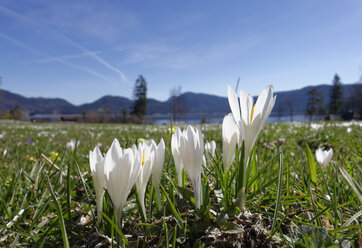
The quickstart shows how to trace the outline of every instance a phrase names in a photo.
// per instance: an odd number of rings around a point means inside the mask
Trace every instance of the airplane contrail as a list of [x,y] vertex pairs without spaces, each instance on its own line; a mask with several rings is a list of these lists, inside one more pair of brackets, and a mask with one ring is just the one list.
[[53,28],[46,24],[47,23],[37,21],[24,15],[7,8],[2,6],[0,6],[0,11],[13,17],[19,19],[24,22],[28,23],[30,22],[37,25],[40,25],[53,32],[60,36],[74,46],[80,49],[84,52],[88,53],[88,55],[97,61],[102,65],[114,72],[118,74],[122,80],[123,81],[129,84],[131,84],[130,83],[125,75],[122,71],[117,68],[113,66],[108,62],[107,61],[96,54],[91,52],[90,50],[84,47],[67,36],[61,32]]
[[[45,59],[53,59],[48,56],[48,55],[33,48],[28,45],[21,42],[11,37],[0,32],[0,37],[7,40],[13,44],[31,52],[39,55],[45,57]],[[56,58],[53,58],[54,60],[66,65],[67,65],[73,68],[82,70],[87,72],[93,75],[106,80],[112,81],[110,78],[87,67],[77,65],[73,63],[71,63],[60,57]]]

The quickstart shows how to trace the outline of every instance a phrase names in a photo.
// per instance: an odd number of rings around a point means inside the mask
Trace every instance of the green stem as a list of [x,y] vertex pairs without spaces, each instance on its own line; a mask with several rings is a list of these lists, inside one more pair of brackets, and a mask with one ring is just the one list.
[[202,198],[201,187],[201,177],[199,174],[196,178],[192,179],[193,189],[194,187],[194,192],[195,204],[197,209],[200,209],[201,205]]
[[159,212],[161,208],[161,196],[159,183],[155,182],[157,183],[154,182],[153,186],[154,186],[155,193],[156,203],[156,207]]
[[247,152],[245,149],[245,156],[244,161],[245,161],[244,165],[242,169],[243,169],[243,174],[242,187],[238,193],[238,198],[240,199],[239,203],[241,212],[242,211],[245,211],[246,197],[246,172],[249,159],[249,156],[250,152]]

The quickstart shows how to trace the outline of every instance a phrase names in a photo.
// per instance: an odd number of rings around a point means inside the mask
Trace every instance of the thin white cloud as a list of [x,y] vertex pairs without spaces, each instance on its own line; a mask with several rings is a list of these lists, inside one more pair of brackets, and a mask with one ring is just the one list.
[[111,82],[110,78],[98,72],[87,67],[82,66],[71,63],[60,57],[56,58],[51,58],[46,54],[35,49],[11,37],[0,32],[0,37],[6,40],[15,45],[35,54],[36,54],[46,58],[43,59],[46,60],[52,59],[53,61],[57,61],[70,67],[77,69],[82,70],[100,78],[107,80]]
[[123,65],[138,64],[147,68],[161,67],[175,69],[183,69],[193,67],[202,63],[204,60],[200,54],[203,53],[199,50],[193,49],[185,49],[181,50],[169,44],[165,45],[167,42],[163,41],[161,42],[130,44],[119,47],[116,50],[122,54],[122,60],[120,64]]
[[[118,74],[122,81],[126,82],[126,83],[130,84],[130,83],[127,78],[123,72],[95,53],[86,48],[73,40],[66,35],[52,27],[43,21],[37,21],[24,15],[9,9],[2,6],[0,6],[0,11],[15,18],[22,21],[23,22],[27,23],[31,22],[33,24],[39,25],[44,28],[60,36],[69,43],[75,47],[82,50],[85,53],[110,70]],[[80,68],[82,67],[77,65],[74,67]],[[70,65],[72,63],[66,62]],[[62,61],[66,61],[64,60],[59,60]]]
[[32,19],[28,17],[18,13],[12,10],[7,8],[0,5],[0,12],[3,12],[5,14],[15,18],[24,22],[31,23],[35,24],[36,22]]
[[43,55],[42,53],[35,49],[9,36],[0,32],[0,37],[4,39],[17,46],[29,51],[35,54],[42,55]]
[[146,62],[148,63],[152,61],[153,60],[159,60],[167,56],[168,55],[172,56],[176,52],[175,49],[174,49],[169,46],[161,44],[152,43],[152,44],[148,43],[146,44],[133,44],[120,47],[116,49],[117,51],[125,54],[126,56],[122,62],[122,64],[134,64]]
[[32,62],[41,63],[50,63],[55,61],[64,60],[68,60],[80,58],[84,57],[89,56],[92,54],[97,54],[100,52],[83,52],[85,53],[77,54],[66,55],[60,56],[47,58],[45,59],[41,59],[35,60]]
[[[115,67],[110,64],[102,58],[94,53],[90,53],[89,56],[93,57],[93,58],[106,67],[111,70],[117,73],[123,81],[128,83],[129,85],[129,82],[127,78],[124,73]],[[85,49],[84,47],[85,51],[88,51]]]
[[89,50],[73,40],[64,34],[57,31],[55,32],[57,32],[65,39],[71,44],[76,47],[82,50],[83,52],[88,53],[89,53],[88,55],[94,59],[107,68],[117,73],[123,81],[128,83],[129,85],[129,82],[127,78],[124,73],[99,56],[97,54],[93,53]]
[[124,60],[120,63],[124,65],[133,64],[140,64],[146,67],[162,67],[174,69],[180,69],[195,68],[195,66],[205,65],[207,63],[226,60],[233,57],[239,57],[255,47],[260,43],[260,37],[250,37],[246,39],[245,37],[234,37],[230,40],[222,41],[222,43],[218,42],[205,46],[203,44],[199,44],[192,47],[185,47],[182,49],[174,47],[166,42],[140,44],[136,44],[120,47],[116,50],[123,54]]
[[111,79],[110,78],[87,67],[80,66],[76,64],[71,63],[67,61],[65,61],[61,59],[57,60],[61,63],[62,63],[71,67],[85,71],[93,75],[103,79],[107,80],[112,83],[113,83]]
[[130,9],[122,6],[128,4],[117,1],[103,3],[96,1],[86,3],[79,1],[43,1],[42,4],[43,8],[34,8],[27,10],[27,16],[35,18],[37,20],[41,20],[51,26],[56,27],[57,30],[67,30],[66,33],[73,32],[83,37],[99,40],[108,44],[111,43],[115,43],[119,44],[119,40],[123,39],[125,32],[139,28],[139,20],[137,14]]

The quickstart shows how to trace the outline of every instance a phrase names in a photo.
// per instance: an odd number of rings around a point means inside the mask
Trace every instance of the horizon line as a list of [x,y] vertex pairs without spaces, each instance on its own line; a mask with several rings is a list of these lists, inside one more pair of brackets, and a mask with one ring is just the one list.
[[[95,102],[102,98],[110,96],[111,97],[117,97],[124,98],[129,100],[134,101],[133,99],[125,96],[117,95],[112,95],[110,94],[104,95],[90,102],[86,102],[78,104],[73,103],[67,99],[62,97],[54,97],[34,96],[27,96],[20,93],[16,93],[7,89],[3,88],[0,88],[0,91],[6,91],[11,93],[12,94],[21,95],[19,96],[27,98],[44,99],[52,99],[50,100],[60,99],[65,101],[75,106],[79,106],[87,104],[90,104]],[[279,93],[281,93],[291,91],[299,90],[310,87],[327,86],[331,86],[331,84],[322,83],[324,84],[312,85],[307,85],[303,87],[294,89],[286,90],[274,91],[274,94]],[[224,96],[218,95],[212,93],[198,92],[186,91],[181,93],[181,95],[183,95],[187,93],[197,94],[201,94],[219,97],[223,98],[227,98],[227,95]],[[160,100],[155,98],[149,97],[146,98],[148,99],[155,100],[161,102],[166,102],[173,96],[169,96],[166,100]],[[346,83],[342,84],[343,86],[350,85],[358,84],[362,84],[362,82],[356,81],[358,82],[350,83]],[[258,95],[254,96],[252,97],[258,97],[256,96]]]

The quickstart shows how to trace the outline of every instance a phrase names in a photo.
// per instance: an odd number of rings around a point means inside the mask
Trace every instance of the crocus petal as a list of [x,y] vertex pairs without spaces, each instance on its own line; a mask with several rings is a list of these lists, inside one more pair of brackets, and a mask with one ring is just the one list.
[[[117,189],[120,185],[118,184],[122,183],[126,183],[125,180],[120,180],[121,176],[121,167],[120,163],[121,151],[118,140],[114,140],[112,144],[105,157],[105,170],[107,186],[107,190],[111,198],[115,208],[118,210],[120,207],[122,200],[122,194],[119,193]],[[123,187],[119,187],[121,188],[124,189],[124,185]]]
[[260,94],[258,97],[257,101],[256,101],[254,113],[257,115],[258,114],[264,115],[266,112],[269,106],[270,100],[272,99],[273,95],[273,87],[270,85],[268,85]]
[[91,169],[91,174],[92,174],[96,197],[97,215],[97,221],[100,222],[101,218],[101,214],[103,207],[103,199],[105,191],[104,190],[106,182],[105,178],[104,169],[104,159],[100,150],[98,146],[92,151],[90,151],[89,158],[90,165]]
[[195,175],[200,174],[201,170],[203,151],[204,148],[201,133],[197,129],[196,131],[190,126],[188,126],[185,134],[181,139],[180,152],[185,169],[188,174],[190,178]]
[[199,185],[201,181],[201,172],[202,164],[204,149],[203,135],[199,129],[194,130],[191,126],[188,126],[186,130],[182,134],[180,138],[180,147],[179,145],[180,156],[186,172],[194,186],[194,190],[196,207],[199,208],[201,203],[201,185]]
[[251,117],[253,106],[253,97],[245,92],[244,91],[240,91],[240,101],[241,117],[244,122],[248,125],[249,125],[251,121]]
[[234,120],[233,115],[230,113],[224,117],[222,125],[223,150],[223,164],[225,169],[228,169],[232,163],[234,159],[235,155],[235,150],[239,135],[239,130]]
[[159,187],[161,179],[163,164],[164,164],[165,150],[165,144],[163,139],[162,137],[160,142],[157,146],[156,143],[152,143],[152,148],[155,152],[155,156],[154,161],[152,168],[152,179],[154,186],[157,203],[160,204],[160,189]]
[[[202,133],[200,129],[198,128],[196,128],[196,143],[197,141],[196,149],[198,149],[198,152],[196,153],[197,157],[196,155],[197,161],[196,159],[196,164],[202,164],[202,159],[204,152],[204,138]],[[201,165],[200,167],[200,172],[201,170]]]
[[163,164],[164,164],[165,150],[165,144],[163,139],[162,137],[160,143],[156,146],[157,145],[153,145],[153,148],[155,152],[155,156],[154,163],[152,167],[152,178],[153,182],[155,182],[159,183],[161,179]]
[[136,160],[134,154],[134,150],[130,148],[122,150],[117,139],[115,139],[107,153],[104,162],[106,178],[106,187],[116,211],[117,216],[120,217],[123,208],[126,202],[131,189],[135,183],[137,177],[140,169],[140,164],[135,162]]
[[151,149],[149,145],[144,141],[143,143],[139,144],[137,154],[138,157],[141,162],[141,167],[140,172],[136,181],[136,185],[137,191],[141,206],[144,218],[146,219],[146,211],[145,207],[144,198],[148,182],[150,178],[154,161],[154,157],[155,153],[153,149]]
[[[216,144],[214,140],[210,142],[206,142],[205,144],[205,148],[204,146],[205,153],[207,160],[210,160],[215,156]],[[205,167],[206,165],[206,160],[205,162]]]
[[216,143],[213,139],[211,142],[211,154],[213,158],[215,156],[216,148]]
[[228,87],[228,99],[231,110],[235,120],[237,123],[241,120],[239,104],[237,97],[237,95],[235,91],[229,86]]
[[177,127],[175,132],[173,134],[171,140],[171,146],[172,154],[174,159],[176,170],[178,182],[178,186],[182,187],[182,173],[183,167],[184,167],[181,159],[179,150],[180,142],[180,138],[182,135],[181,129]]
[[327,158],[328,164],[330,162],[333,156],[333,151],[331,147],[329,151],[328,150]]

